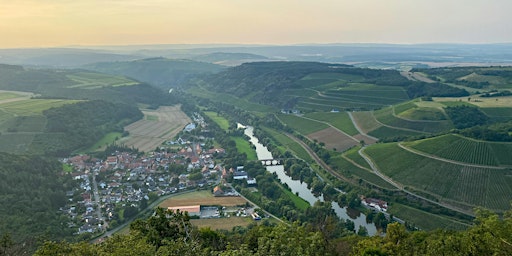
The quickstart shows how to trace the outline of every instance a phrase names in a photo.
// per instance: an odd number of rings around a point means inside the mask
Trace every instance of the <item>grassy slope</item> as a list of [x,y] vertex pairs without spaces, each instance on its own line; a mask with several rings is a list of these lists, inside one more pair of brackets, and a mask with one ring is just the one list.
[[229,121],[223,117],[218,115],[216,112],[206,111],[203,113],[206,115],[216,123],[220,126],[219,127],[225,131],[227,131],[229,128]]

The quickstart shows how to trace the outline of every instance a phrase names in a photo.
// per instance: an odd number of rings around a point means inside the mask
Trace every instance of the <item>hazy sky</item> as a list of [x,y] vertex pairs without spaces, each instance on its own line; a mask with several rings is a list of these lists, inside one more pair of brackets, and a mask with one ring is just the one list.
[[254,44],[338,43],[485,43],[512,42],[512,0],[0,0],[0,48],[81,45],[177,44],[233,43]]

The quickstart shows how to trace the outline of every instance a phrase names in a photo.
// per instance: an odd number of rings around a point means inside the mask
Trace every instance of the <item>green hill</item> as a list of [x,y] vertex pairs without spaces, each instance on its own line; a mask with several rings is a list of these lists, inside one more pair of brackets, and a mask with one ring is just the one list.
[[216,73],[225,69],[225,67],[210,63],[187,60],[181,60],[162,58],[150,58],[146,59],[123,62],[104,62],[86,65],[83,68],[109,74],[127,76],[142,82],[148,83],[157,87],[165,89],[166,91],[172,88],[180,87],[190,79],[199,75]]
[[333,109],[346,110],[374,109],[408,100],[412,97],[427,96],[460,96],[467,95],[466,91],[441,84],[430,85],[408,80],[397,71],[391,70],[378,70],[352,67],[347,65],[312,62],[259,62],[247,63],[210,76],[203,77],[200,83],[192,84],[189,92],[194,95],[199,96],[195,87],[200,87],[206,91],[213,91],[219,93],[226,93],[250,102],[286,109],[299,109],[305,111],[329,111]]

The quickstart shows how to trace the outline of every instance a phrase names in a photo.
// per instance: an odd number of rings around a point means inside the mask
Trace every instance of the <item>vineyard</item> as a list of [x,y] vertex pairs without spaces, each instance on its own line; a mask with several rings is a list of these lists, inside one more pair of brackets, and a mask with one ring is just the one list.
[[316,112],[315,113],[311,113],[305,114],[305,117],[321,121],[326,122],[348,134],[353,136],[354,135],[359,134],[357,130],[354,126],[350,118],[346,112],[334,113]]
[[282,114],[278,114],[277,116],[283,123],[302,134],[305,135],[319,131],[325,129],[329,127],[328,125],[321,122],[311,120],[300,117],[299,116]]
[[409,99],[403,88],[390,86],[377,86],[372,84],[354,83],[339,83],[341,84],[332,83],[325,87],[332,87],[338,84],[343,86],[343,87],[328,89],[309,97],[304,97],[299,100],[298,104],[298,108],[303,109],[326,111],[333,109],[347,110],[356,109],[370,110],[397,103]]
[[512,199],[512,173],[508,170],[504,170],[485,168],[470,167],[436,160],[418,155],[402,149],[395,143],[379,144],[368,147],[365,151],[373,160],[376,164],[381,172],[398,182],[406,186],[411,186],[418,190],[426,192],[448,200],[454,200],[468,205],[473,207],[480,206],[495,210],[505,210],[510,208],[510,202]]
[[512,165],[512,161],[510,156],[512,156],[512,143],[487,142],[483,141],[478,141],[457,135],[450,134],[413,142],[403,143],[417,150],[443,158],[471,164],[495,166],[504,165]]
[[344,176],[356,180],[361,179],[369,183],[382,188],[389,189],[394,189],[396,188],[381,178],[377,175],[368,170],[362,169],[356,166],[346,159],[339,155],[330,159],[330,163],[334,168],[338,172]]
[[377,129],[383,125],[378,122],[377,122],[372,112],[368,111],[363,111],[365,112],[353,112],[352,115],[354,119],[355,122],[358,126],[363,132],[368,134],[370,132]]

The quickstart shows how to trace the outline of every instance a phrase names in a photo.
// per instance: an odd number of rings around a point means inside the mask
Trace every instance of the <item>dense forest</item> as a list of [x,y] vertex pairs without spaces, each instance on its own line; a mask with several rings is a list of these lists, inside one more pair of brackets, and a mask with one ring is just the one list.
[[9,235],[18,245],[25,244],[27,248],[32,248],[39,239],[62,239],[70,236],[73,231],[68,225],[69,220],[58,212],[59,207],[64,206],[66,199],[66,191],[71,190],[76,186],[69,176],[62,174],[62,164],[56,160],[38,156],[25,156],[0,153],[0,206],[0,236]]

